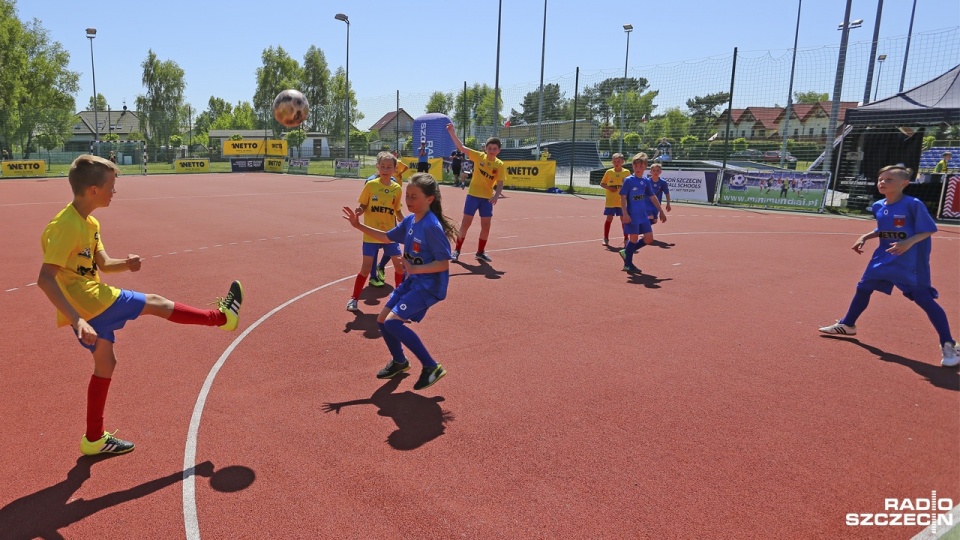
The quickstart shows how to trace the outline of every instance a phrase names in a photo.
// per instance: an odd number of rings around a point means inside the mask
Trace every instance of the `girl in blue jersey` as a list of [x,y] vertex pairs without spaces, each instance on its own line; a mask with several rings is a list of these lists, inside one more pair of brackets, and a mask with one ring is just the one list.
[[930,238],[938,228],[921,200],[902,194],[912,176],[912,171],[900,165],[886,166],[879,171],[877,187],[884,199],[873,204],[870,209],[877,221],[877,228],[859,238],[852,248],[859,254],[868,239],[879,238],[879,245],[874,252],[860,281],[846,315],[835,324],[820,328],[821,333],[855,336],[857,319],[867,307],[872,293],[878,291],[890,295],[895,285],[908,298],[921,307],[938,333],[942,356],[941,365],[953,368],[959,364],[957,345],[952,336],[945,311],[936,301],[939,293],[931,286],[930,257],[932,242]]
[[377,375],[381,379],[388,379],[408,370],[410,366],[403,352],[404,345],[416,356],[423,366],[422,374],[414,385],[415,390],[425,389],[435,383],[446,374],[445,369],[433,359],[417,335],[407,324],[411,321],[420,322],[430,307],[446,297],[449,275],[449,262],[452,257],[450,240],[457,237],[458,232],[455,223],[442,214],[441,197],[436,179],[428,173],[417,173],[412,176],[404,197],[409,213],[396,227],[388,231],[377,230],[362,223],[353,209],[344,206],[343,214],[353,227],[382,242],[402,242],[405,279],[393,292],[378,317],[378,326],[393,358]]

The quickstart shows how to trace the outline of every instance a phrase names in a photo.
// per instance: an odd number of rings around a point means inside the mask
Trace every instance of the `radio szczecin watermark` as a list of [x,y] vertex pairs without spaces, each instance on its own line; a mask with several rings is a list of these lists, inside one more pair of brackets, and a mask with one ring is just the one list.
[[931,527],[931,531],[936,534],[938,527],[953,527],[953,515],[950,513],[954,505],[953,500],[949,498],[939,498],[934,490],[929,498],[904,499],[890,498],[884,498],[883,512],[869,513],[848,513],[845,517],[846,526],[879,526],[883,527],[896,526],[914,526]]

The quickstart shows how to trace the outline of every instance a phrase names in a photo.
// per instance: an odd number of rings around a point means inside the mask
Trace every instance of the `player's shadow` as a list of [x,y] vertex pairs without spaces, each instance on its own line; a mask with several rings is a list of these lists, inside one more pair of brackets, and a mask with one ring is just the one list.
[[855,338],[821,334],[822,338],[847,342],[854,344],[877,356],[882,361],[900,364],[912,370],[936,387],[954,391],[960,391],[960,375],[956,368],[946,368],[939,365],[914,360],[892,353],[862,342]]
[[643,286],[649,289],[661,289],[660,283],[673,280],[670,278],[659,278],[651,274],[638,273],[634,274],[628,274],[628,283],[630,284]]
[[662,241],[658,240],[654,240],[650,245],[650,246],[657,247],[663,249],[669,249],[675,246],[675,244],[673,243],[669,243]]
[[216,487],[220,485],[232,487],[234,491],[248,487],[253,481],[253,471],[245,467],[228,467],[227,477],[217,479],[221,472],[215,472],[213,463],[206,461],[183,471],[177,471],[165,476],[134,486],[89,500],[72,498],[74,494],[92,475],[92,467],[97,463],[114,456],[81,456],[63,481],[13,501],[0,509],[0,537],[13,540],[41,538],[47,540],[64,539],[59,530],[94,515],[99,511],[147,496],[183,481],[186,477],[195,476],[211,478],[211,485],[219,491],[227,491]]
[[461,259],[455,263],[469,271],[469,273],[465,273],[451,274],[451,277],[465,275],[480,275],[489,279],[499,279],[507,272],[494,269],[488,262],[480,260],[476,260],[476,264],[469,264],[465,262]]
[[410,391],[394,393],[402,381],[407,378],[407,374],[400,374],[389,380],[368,398],[336,403],[324,403],[323,408],[324,412],[338,412],[344,407],[358,405],[373,405],[377,407],[379,416],[391,417],[398,428],[387,436],[387,443],[393,448],[399,450],[413,450],[439,437],[444,434],[446,424],[454,420],[453,412],[442,410],[439,403],[445,400],[441,396],[427,397]]
[[354,316],[354,320],[349,320],[345,325],[343,332],[346,333],[358,331],[362,331],[365,338],[370,339],[380,339],[382,336],[376,321],[379,313],[366,313],[358,311],[352,312]]

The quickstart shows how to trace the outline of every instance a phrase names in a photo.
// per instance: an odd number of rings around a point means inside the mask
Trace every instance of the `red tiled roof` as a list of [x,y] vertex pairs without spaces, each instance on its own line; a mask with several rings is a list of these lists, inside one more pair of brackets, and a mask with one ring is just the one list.
[[750,107],[746,110],[751,114],[758,124],[767,129],[776,129],[778,117],[780,116],[784,109],[779,107]]
[[[371,125],[370,131],[378,131],[384,127],[388,124],[397,116],[398,112],[396,111],[391,111],[385,115],[372,126]],[[399,112],[406,115],[412,119],[408,113],[402,108],[400,108]]]

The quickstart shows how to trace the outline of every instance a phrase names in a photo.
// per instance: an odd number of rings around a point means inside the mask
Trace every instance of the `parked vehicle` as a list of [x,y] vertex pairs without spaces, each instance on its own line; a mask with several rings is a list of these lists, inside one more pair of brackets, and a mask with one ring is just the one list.
[[[774,162],[779,163],[781,160],[781,151],[777,150],[763,151],[762,160],[766,162]],[[788,152],[786,152],[786,156],[784,160],[785,163],[792,163],[797,161],[795,157]]]
[[751,149],[746,149],[741,151],[735,152],[730,155],[731,158],[739,159],[752,160],[761,160],[763,156],[763,152],[759,150]]

